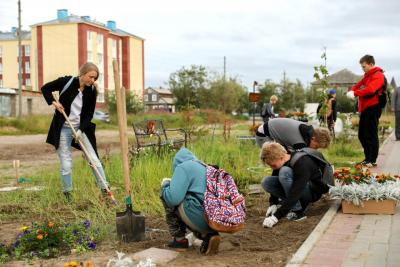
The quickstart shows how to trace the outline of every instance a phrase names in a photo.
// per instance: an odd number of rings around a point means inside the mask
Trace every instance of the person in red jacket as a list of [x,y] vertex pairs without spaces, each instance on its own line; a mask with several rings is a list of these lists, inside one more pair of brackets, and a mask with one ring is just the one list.
[[352,98],[359,97],[358,106],[358,112],[360,112],[360,117],[358,135],[361,144],[364,150],[365,159],[360,164],[370,167],[376,166],[376,161],[378,154],[379,147],[378,132],[378,125],[380,116],[382,111],[379,105],[379,97],[378,99],[379,90],[384,86],[384,77],[383,70],[379,67],[375,66],[375,61],[373,56],[369,55],[366,55],[361,58],[359,62],[362,68],[365,73],[362,79],[347,93],[347,97]]

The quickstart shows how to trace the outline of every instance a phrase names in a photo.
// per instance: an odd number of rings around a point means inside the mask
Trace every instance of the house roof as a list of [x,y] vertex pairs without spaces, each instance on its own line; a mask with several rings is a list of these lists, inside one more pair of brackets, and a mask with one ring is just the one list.
[[[15,32],[0,32],[0,40],[18,40],[17,33]],[[29,31],[21,31],[21,39],[24,40],[30,40],[31,38],[31,32]]]
[[[327,77],[328,83],[333,84],[343,84],[356,83],[364,76],[354,74],[354,73],[347,69],[343,69],[339,71],[330,75]],[[316,81],[314,82],[311,83],[313,84],[320,84],[320,82]]]
[[155,91],[160,94],[165,94],[172,95],[172,94],[171,90],[162,88],[161,87],[159,88],[154,88],[150,87],[146,89],[150,89],[154,91]]
[[134,37],[138,39],[144,40],[144,38],[138,36],[119,29],[112,30],[106,26],[107,25],[98,21],[89,19],[84,16],[79,16],[71,14],[65,18],[61,19],[56,19],[48,21],[37,23],[33,25],[30,26],[32,27],[34,26],[47,25],[63,24],[70,23],[83,23],[106,29],[113,33],[117,34],[121,36],[129,36]]

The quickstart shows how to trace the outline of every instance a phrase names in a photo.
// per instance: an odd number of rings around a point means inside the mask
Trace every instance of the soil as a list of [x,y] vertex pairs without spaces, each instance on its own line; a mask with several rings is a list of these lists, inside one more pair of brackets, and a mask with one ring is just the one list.
[[[283,219],[272,229],[263,229],[262,224],[268,204],[266,194],[256,194],[246,197],[247,215],[246,228],[241,232],[233,234],[222,234],[222,241],[218,255],[214,256],[201,256],[197,248],[191,248],[179,254],[178,258],[167,264],[170,266],[284,266],[316,226],[329,207],[329,200],[323,199],[309,206],[306,220],[299,222],[293,222]],[[7,262],[6,266],[16,267],[23,266],[60,266],[69,261],[83,262],[89,260],[96,266],[106,266],[109,259],[116,257],[116,251],[124,252],[129,255],[151,247],[164,248],[170,239],[164,219],[160,217],[146,217],[146,227],[161,230],[148,232],[146,241],[126,244],[122,244],[115,240],[106,240],[99,244],[95,251],[81,255],[70,255],[48,260],[36,260],[29,263],[20,261]],[[45,135],[36,135],[34,136],[0,137],[0,176],[6,175],[12,176],[14,172],[12,166],[12,159],[20,159],[24,168],[25,175],[38,168],[43,168],[42,163],[47,166],[52,163],[57,163],[58,159],[52,146],[44,144]],[[98,131],[96,134],[98,139],[100,156],[106,152],[117,148],[119,137],[117,131]],[[0,223],[0,242],[13,240],[20,227],[29,222],[21,221]]]
[[[44,165],[48,165],[52,163],[58,163],[58,157],[52,145],[45,143],[46,137],[48,135],[41,134],[36,135],[8,136],[0,136],[0,177],[11,177],[15,175],[15,171],[13,168],[13,160],[20,160],[20,177],[29,177],[29,174],[34,173],[39,168],[43,168]],[[96,136],[99,154],[103,156],[103,157],[115,152],[119,146],[119,135],[118,131],[108,130],[100,130],[96,132]],[[73,153],[74,158],[82,153],[74,148]],[[4,181],[0,181],[0,184],[4,184]],[[133,136],[133,132],[129,133]]]
[[[329,207],[329,200],[323,199],[311,205],[307,212],[307,219],[300,222],[293,222],[283,219],[271,229],[262,228],[262,222],[264,218],[267,205],[267,198],[265,194],[247,196],[248,218],[246,222],[246,227],[243,231],[233,234],[222,234],[222,240],[218,254],[214,256],[203,256],[199,253],[198,248],[192,248],[180,253],[176,259],[168,263],[168,266],[272,266],[284,266],[316,226]],[[159,217],[146,217],[146,227],[160,230],[147,232],[145,241],[134,243],[124,244],[114,240],[106,240],[99,244],[95,251],[81,255],[69,255],[47,260],[36,260],[32,262],[33,266],[61,266],[65,263],[71,261],[83,262],[90,261],[95,266],[106,266],[109,259],[116,257],[116,251],[131,255],[147,248],[154,247],[166,249],[165,245],[170,239],[164,219]],[[0,241],[12,240],[24,222],[13,222],[0,225]],[[27,262],[19,261],[12,261],[5,264],[10,267],[31,266]]]

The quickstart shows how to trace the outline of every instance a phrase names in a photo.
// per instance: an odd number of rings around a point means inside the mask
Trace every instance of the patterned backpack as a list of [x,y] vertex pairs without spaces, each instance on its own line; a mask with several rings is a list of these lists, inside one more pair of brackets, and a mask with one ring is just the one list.
[[245,208],[245,199],[239,192],[232,176],[223,170],[207,165],[206,168],[206,189],[204,197],[203,207],[205,211],[205,217],[210,227],[216,231],[227,233],[233,233],[242,230],[245,225],[245,219],[246,215]]

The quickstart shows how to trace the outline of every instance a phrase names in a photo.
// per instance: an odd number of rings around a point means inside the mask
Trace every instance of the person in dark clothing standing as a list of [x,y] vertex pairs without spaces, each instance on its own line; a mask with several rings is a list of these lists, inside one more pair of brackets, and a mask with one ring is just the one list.
[[265,103],[262,108],[261,114],[260,114],[263,119],[263,121],[264,123],[268,121],[271,118],[275,118],[274,107],[278,100],[278,98],[276,95],[272,95],[270,98],[270,102],[269,103]]
[[400,87],[398,87],[394,89],[391,100],[391,108],[392,110],[395,114],[395,135],[396,141],[400,141]]
[[[79,76],[64,76],[45,84],[41,89],[44,97],[47,103],[54,106],[56,110],[49,130],[46,142],[53,145],[57,151],[60,161],[61,168],[60,171],[63,192],[67,200],[71,201],[72,183],[72,157],[71,146],[80,149],[78,140],[81,140],[87,149],[90,156],[95,163],[107,186],[109,186],[106,180],[105,174],[97,154],[95,132],[95,124],[91,122],[96,105],[97,91],[94,83],[97,79],[99,75],[99,71],[96,65],[88,62],[82,65],[79,72]],[[72,130],[62,114],[63,109],[77,132],[77,136],[73,136]],[[103,193],[106,194],[106,190],[100,179],[94,171],[97,182]],[[59,103],[57,103],[53,97],[52,92],[60,92]]]
[[328,93],[327,106],[327,125],[333,137],[335,136],[334,128],[337,117],[336,98],[336,90],[334,89],[330,89]]
[[360,164],[369,167],[376,166],[376,160],[378,155],[379,147],[378,130],[379,118],[382,111],[379,105],[379,91],[384,85],[384,77],[383,70],[379,67],[375,66],[375,61],[373,56],[369,55],[366,55],[361,58],[359,62],[362,68],[365,73],[362,79],[347,93],[347,97],[353,99],[358,96],[358,110],[360,113],[360,117],[358,133],[358,137],[364,150],[365,159]]
[[279,170],[278,175],[268,176],[263,179],[261,183],[264,190],[270,194],[270,206],[267,211],[266,216],[263,222],[263,227],[271,228],[282,218],[286,216],[289,220],[298,221],[304,220],[306,216],[304,212],[309,204],[320,199],[323,193],[327,193],[329,189],[327,185],[322,182],[323,167],[319,164],[311,156],[305,155],[299,158],[294,164],[293,168],[289,167],[291,156],[287,152],[283,146],[277,143],[265,143],[262,148],[260,156],[262,162],[268,165],[274,170]]

